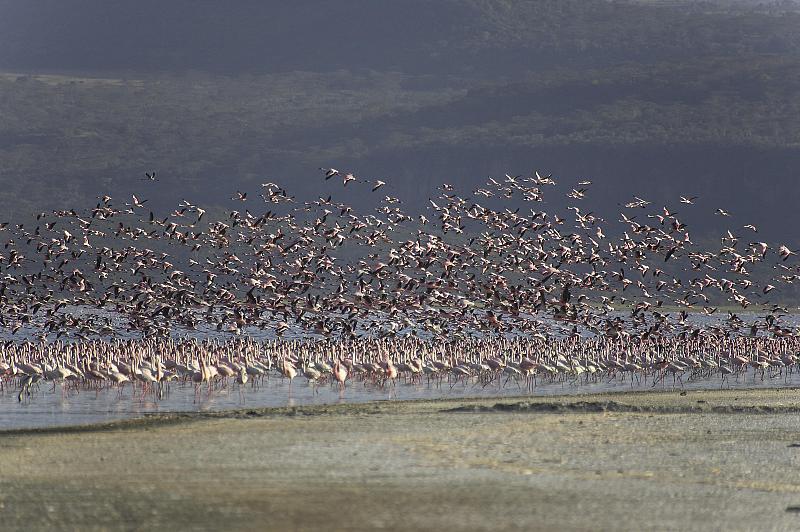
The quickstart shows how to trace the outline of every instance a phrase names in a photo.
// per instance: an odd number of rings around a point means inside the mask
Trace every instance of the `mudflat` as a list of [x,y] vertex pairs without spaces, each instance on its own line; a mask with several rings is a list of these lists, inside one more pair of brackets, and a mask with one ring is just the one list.
[[0,529],[35,529],[356,530],[710,530],[800,530],[800,393],[799,389],[637,393],[559,397],[391,402],[169,415],[95,426],[0,432],[3,463],[0,478]]

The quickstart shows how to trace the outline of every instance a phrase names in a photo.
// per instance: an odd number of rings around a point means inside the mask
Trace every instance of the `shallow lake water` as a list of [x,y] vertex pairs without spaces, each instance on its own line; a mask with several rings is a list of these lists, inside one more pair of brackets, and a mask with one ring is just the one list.
[[[196,394],[193,384],[171,383],[162,399],[157,399],[153,393],[142,395],[141,388],[132,389],[128,383],[123,389],[85,390],[65,390],[59,384],[53,392],[52,383],[41,382],[29,398],[18,401],[18,389],[5,383],[0,391],[0,429],[28,428],[96,423],[160,413],[224,410],[243,408],[278,407],[391,400],[558,395],[640,391],[663,389],[676,391],[702,389],[776,387],[800,387],[800,372],[762,378],[761,373],[748,369],[748,373],[729,377],[723,383],[721,375],[716,374],[709,378],[690,378],[687,372],[681,382],[673,383],[671,374],[653,388],[652,377],[631,383],[630,377],[610,379],[605,376],[595,382],[582,377],[580,381],[554,382],[537,380],[534,389],[528,389],[525,382],[505,381],[505,377],[486,386],[473,380],[465,384],[460,381],[453,385],[445,381],[438,385],[424,380],[420,383],[406,383],[401,380],[386,388],[350,381],[344,392],[328,384],[312,387],[302,378],[295,379],[290,388],[288,380],[274,374],[255,388],[249,384],[241,390],[232,381],[226,386],[210,390],[205,386]],[[721,324],[724,317],[692,314],[688,320],[702,327]],[[230,335],[202,328],[184,336],[202,338],[208,337],[224,339]],[[790,314],[782,317],[783,324],[792,327],[800,327],[800,314]],[[269,331],[247,330],[247,335],[255,339],[270,339],[275,337]],[[762,319],[755,313],[743,313],[742,318],[748,323]],[[32,340],[36,337],[32,328],[25,337]],[[25,335],[24,331],[17,334],[16,340]],[[11,339],[1,332],[0,339]]]
[[773,376],[751,371],[724,379],[718,374],[711,377],[690,379],[688,374],[674,384],[671,375],[654,386],[651,375],[646,381],[604,377],[601,381],[550,382],[537,380],[533,389],[528,389],[525,382],[501,379],[485,385],[475,381],[438,384],[434,382],[406,383],[401,380],[393,385],[382,387],[351,380],[343,391],[328,384],[311,386],[302,378],[295,379],[290,386],[289,381],[274,374],[255,388],[249,384],[241,388],[231,381],[225,386],[218,385],[210,390],[205,384],[196,391],[194,385],[174,382],[165,387],[164,397],[158,400],[153,392],[142,394],[140,386],[134,389],[128,384],[123,389],[81,390],[68,389],[45,382],[34,388],[30,397],[23,395],[20,403],[16,388],[6,386],[0,394],[0,429],[31,428],[96,423],[144,416],[157,413],[212,411],[248,408],[275,407],[378,401],[479,397],[537,396],[659,390],[671,390],[678,394],[681,390],[736,388],[800,387],[800,372]]

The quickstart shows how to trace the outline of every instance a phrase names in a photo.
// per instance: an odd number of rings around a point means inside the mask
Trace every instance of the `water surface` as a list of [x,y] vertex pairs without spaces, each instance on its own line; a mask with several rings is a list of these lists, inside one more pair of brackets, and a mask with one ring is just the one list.
[[328,384],[311,386],[302,378],[295,379],[290,386],[287,379],[272,375],[256,388],[249,384],[241,388],[232,383],[210,389],[205,385],[196,390],[193,384],[170,383],[162,399],[157,399],[153,392],[142,394],[140,387],[133,390],[128,383],[123,389],[82,390],[67,389],[44,382],[20,403],[17,390],[6,387],[0,394],[0,427],[5,429],[59,426],[105,422],[159,413],[215,411],[246,408],[277,407],[393,400],[557,395],[660,390],[688,390],[730,388],[800,387],[800,372],[770,376],[750,370],[745,374],[723,380],[718,374],[708,378],[690,378],[688,373],[674,383],[671,375],[653,387],[652,375],[646,379],[604,378],[596,383],[584,379],[561,382],[537,381],[531,390],[524,382],[506,381],[504,377],[486,385],[475,381],[438,384],[434,382],[408,383],[401,381],[385,387],[350,381],[344,391]]

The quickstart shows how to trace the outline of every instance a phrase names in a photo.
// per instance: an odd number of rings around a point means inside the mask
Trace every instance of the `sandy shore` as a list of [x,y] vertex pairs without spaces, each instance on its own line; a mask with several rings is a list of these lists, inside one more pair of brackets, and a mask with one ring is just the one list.
[[375,529],[496,530],[506,529],[615,530],[800,529],[800,390],[739,390],[556,397],[377,403],[166,416],[88,427],[0,433],[3,462],[0,478],[0,526],[4,529],[134,529],[371,530]]

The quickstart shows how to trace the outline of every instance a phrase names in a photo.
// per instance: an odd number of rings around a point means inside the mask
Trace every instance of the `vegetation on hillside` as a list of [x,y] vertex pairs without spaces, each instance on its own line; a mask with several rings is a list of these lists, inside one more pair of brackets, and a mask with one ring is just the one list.
[[[334,165],[392,180],[402,200],[421,203],[442,180],[471,186],[491,172],[527,172],[536,167],[571,179],[590,177],[607,185],[596,192],[610,209],[623,199],[618,194],[649,193],[666,204],[684,193],[718,196],[723,205],[781,231],[784,220],[769,222],[765,214],[792,204],[800,193],[795,171],[800,160],[800,19],[798,2],[650,2],[573,0],[516,2],[502,0],[303,3],[242,2],[239,8],[219,13],[202,4],[138,2],[116,10],[94,0],[78,4],[42,1],[25,8],[0,1],[0,30],[0,69],[0,204],[6,215],[91,202],[102,193],[127,194],[138,189],[145,171],[158,170],[164,202],[187,196],[225,203],[232,187],[256,187],[266,179],[288,185],[300,195],[321,192],[316,167]],[[41,24],[49,17],[61,21],[53,27]],[[714,227],[711,215],[699,226]]]

